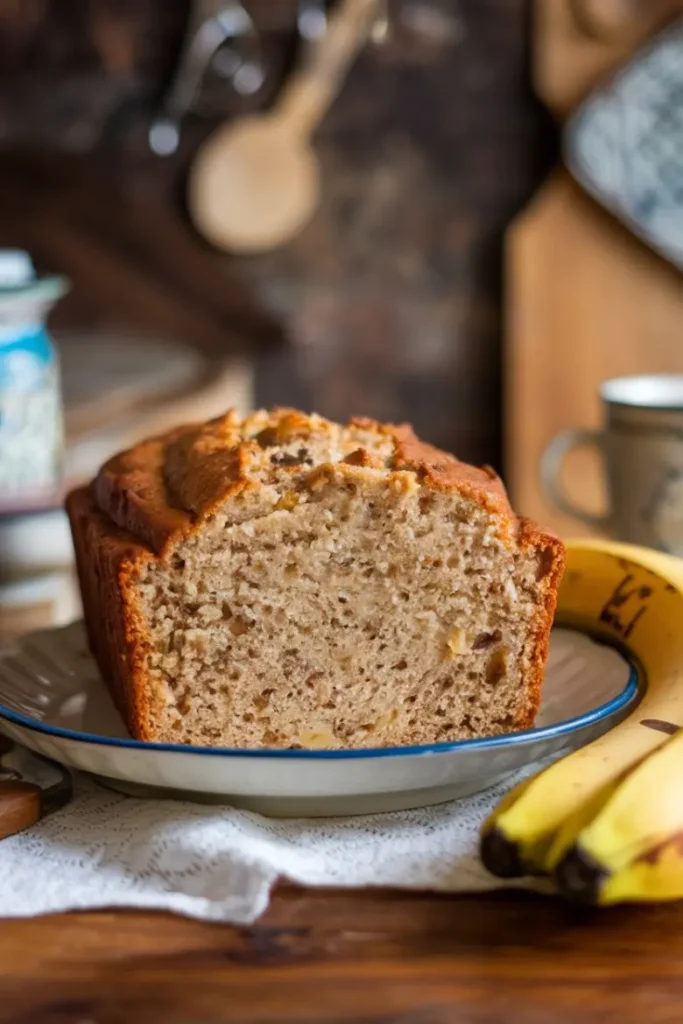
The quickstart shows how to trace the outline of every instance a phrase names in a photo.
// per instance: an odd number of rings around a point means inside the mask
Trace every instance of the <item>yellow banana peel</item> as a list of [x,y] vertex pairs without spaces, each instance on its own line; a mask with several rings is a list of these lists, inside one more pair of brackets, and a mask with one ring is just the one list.
[[[667,774],[676,758],[662,749],[662,770],[648,765],[649,755],[663,746],[683,723],[683,560],[647,549],[602,540],[569,542],[567,568],[558,599],[557,622],[580,628],[621,646],[641,668],[648,686],[641,702],[622,723],[592,743],[550,766],[506,797],[483,826],[481,852],[488,869],[504,877],[527,873],[554,873],[561,891],[597,902],[617,900],[617,878],[655,877],[647,860],[628,866],[651,846],[654,834],[661,838],[642,803],[647,804],[646,789],[656,777],[663,786],[671,786],[683,773]],[[677,797],[663,795],[658,803],[662,829],[678,821]],[[631,852],[620,843],[627,835]],[[671,876],[668,857],[662,860]],[[610,851],[607,865],[602,849]],[[599,821],[612,823],[601,830]],[[680,889],[683,893],[683,860]],[[629,833],[628,821],[635,822]]]
[[673,837],[666,843],[654,848],[647,854],[639,858],[620,871],[606,877],[598,890],[595,902],[601,905],[607,905],[626,902],[653,902],[683,899],[683,839],[680,835]]
[[577,834],[576,842],[587,857],[610,872],[617,872],[674,836],[683,832],[683,733],[680,733],[631,770],[604,804]]

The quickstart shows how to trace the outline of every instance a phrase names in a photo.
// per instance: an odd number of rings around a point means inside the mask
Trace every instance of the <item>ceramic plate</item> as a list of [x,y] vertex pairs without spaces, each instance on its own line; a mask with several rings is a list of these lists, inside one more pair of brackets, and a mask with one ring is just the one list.
[[641,695],[638,674],[619,652],[575,631],[554,629],[537,728],[505,736],[425,746],[338,751],[242,750],[147,743],[131,740],[88,651],[82,623],[31,634],[0,651],[0,731],[32,750],[71,767],[91,773],[110,786],[136,795],[173,796],[226,802],[276,816],[356,814],[423,806],[471,794],[489,787],[529,763],[579,747],[611,728],[633,708]]

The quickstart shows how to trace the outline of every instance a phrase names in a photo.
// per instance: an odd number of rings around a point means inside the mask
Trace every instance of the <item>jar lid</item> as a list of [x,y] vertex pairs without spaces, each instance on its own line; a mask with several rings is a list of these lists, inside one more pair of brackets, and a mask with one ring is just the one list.
[[36,279],[35,270],[30,256],[26,251],[15,249],[0,249],[0,289],[21,287],[31,283]]
[[0,297],[4,305],[8,302],[13,304],[26,298],[51,302],[62,296],[68,290],[69,282],[62,276],[38,277],[29,253],[22,249],[0,248]]

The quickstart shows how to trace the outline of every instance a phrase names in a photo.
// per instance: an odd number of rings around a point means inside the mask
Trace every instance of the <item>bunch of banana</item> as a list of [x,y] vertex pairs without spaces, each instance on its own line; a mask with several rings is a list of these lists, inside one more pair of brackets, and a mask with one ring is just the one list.
[[683,724],[683,561],[651,550],[603,541],[570,543],[567,569],[560,593],[557,618],[560,623],[584,629],[624,647],[642,671],[647,686],[643,699],[627,718],[602,737],[521,783],[504,799],[484,825],[481,842],[482,859],[489,870],[502,877],[536,874],[551,875],[560,893],[591,904],[683,898],[683,731],[678,731]]

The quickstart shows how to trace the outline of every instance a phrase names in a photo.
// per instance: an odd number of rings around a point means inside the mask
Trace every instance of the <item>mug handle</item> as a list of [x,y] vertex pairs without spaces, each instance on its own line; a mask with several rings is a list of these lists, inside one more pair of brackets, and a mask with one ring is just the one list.
[[602,455],[602,432],[598,430],[578,429],[569,429],[560,432],[550,442],[543,453],[540,463],[540,476],[543,489],[547,498],[563,513],[579,520],[594,528],[607,529],[610,519],[609,513],[599,514],[592,513],[576,505],[565,495],[559,479],[562,465],[567,454],[573,449],[578,447],[595,446]]

